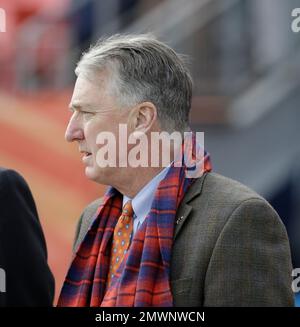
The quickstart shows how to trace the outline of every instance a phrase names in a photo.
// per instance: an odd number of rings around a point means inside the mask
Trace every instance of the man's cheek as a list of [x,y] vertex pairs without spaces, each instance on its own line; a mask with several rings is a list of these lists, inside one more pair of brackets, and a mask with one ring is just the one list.
[[84,130],[85,138],[87,145],[88,146],[90,151],[91,151],[97,147],[97,136],[99,133],[96,129],[91,126],[87,125],[85,129]]

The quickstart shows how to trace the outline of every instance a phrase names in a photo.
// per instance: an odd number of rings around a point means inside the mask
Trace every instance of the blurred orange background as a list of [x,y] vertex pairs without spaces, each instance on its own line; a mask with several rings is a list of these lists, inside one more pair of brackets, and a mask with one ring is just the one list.
[[1,132],[0,143],[0,166],[8,167],[16,170],[24,176],[29,184],[36,202],[41,221],[44,231],[48,248],[49,265],[55,277],[56,283],[56,291],[55,304],[71,259],[71,249],[77,221],[84,207],[91,201],[103,194],[103,188],[86,180],[84,173],[84,168],[81,162],[81,158],[76,145],[67,144],[64,139],[64,131],[70,114],[67,109],[70,96],[70,92],[41,94],[35,97],[20,96],[16,99],[0,93],[2,112],[0,116],[0,128]]

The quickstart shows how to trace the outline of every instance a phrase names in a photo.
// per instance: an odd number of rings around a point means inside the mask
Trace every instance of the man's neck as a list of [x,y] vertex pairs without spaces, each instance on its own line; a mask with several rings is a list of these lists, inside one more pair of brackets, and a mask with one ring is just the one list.
[[124,182],[114,186],[118,191],[124,195],[125,195],[130,198],[134,198],[137,193],[146,185],[158,174],[166,167],[162,167],[148,168],[139,167],[137,168],[131,168],[130,171],[127,171],[127,175],[125,179],[124,177]]

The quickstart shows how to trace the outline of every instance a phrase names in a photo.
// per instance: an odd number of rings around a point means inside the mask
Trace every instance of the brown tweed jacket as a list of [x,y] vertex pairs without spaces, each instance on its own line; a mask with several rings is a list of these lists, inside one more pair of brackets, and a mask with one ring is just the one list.
[[[177,212],[171,263],[170,282],[175,306],[294,306],[294,296],[291,288],[292,278],[291,273],[292,269],[289,242],[285,228],[276,212],[263,198],[242,184],[214,173],[207,173],[197,180],[187,192]],[[80,217],[74,245],[74,252],[78,248],[89,228],[97,208],[101,202],[100,198],[89,205]]]

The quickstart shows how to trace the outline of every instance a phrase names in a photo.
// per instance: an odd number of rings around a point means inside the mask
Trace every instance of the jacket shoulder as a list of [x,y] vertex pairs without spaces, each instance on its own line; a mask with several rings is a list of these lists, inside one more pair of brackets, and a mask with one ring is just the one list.
[[214,230],[221,230],[234,212],[240,207],[245,208],[247,207],[254,214],[258,208],[271,215],[282,223],[280,218],[272,206],[268,202],[267,200],[253,190],[239,182],[219,174],[210,172],[204,176],[201,186],[196,182],[199,186],[195,185],[199,190],[197,196],[191,197],[189,203],[193,208],[194,211],[192,216],[198,221],[194,223],[199,223],[200,221],[206,225],[214,224]]
[[83,240],[86,234],[93,222],[93,219],[99,206],[100,206],[102,202],[102,198],[100,198],[95,200],[86,206],[81,215],[78,222],[75,234],[75,237],[73,247],[73,252],[76,252],[80,244]]
[[221,175],[217,173],[211,173],[207,174],[203,184],[203,192],[209,196],[213,195],[215,200],[218,201],[218,200],[223,201],[244,202],[242,201],[254,198],[259,199],[265,201],[263,197],[245,185],[237,181],[227,177]]

